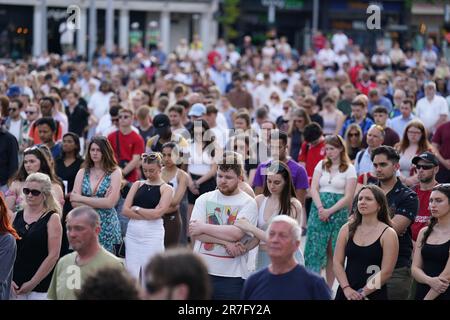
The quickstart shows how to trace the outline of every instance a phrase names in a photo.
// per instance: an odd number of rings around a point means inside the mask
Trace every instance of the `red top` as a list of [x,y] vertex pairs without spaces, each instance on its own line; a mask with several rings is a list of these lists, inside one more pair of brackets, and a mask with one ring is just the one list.
[[[42,142],[40,138],[39,139],[38,129],[34,122],[31,127],[29,133],[29,138],[33,140],[34,144],[42,144]],[[57,127],[57,129],[53,137],[55,142],[62,140],[62,135],[63,137],[62,130],[62,126],[60,122],[56,120],[55,119],[55,123]]]
[[422,228],[426,227],[430,219],[431,215],[429,208],[429,200],[432,190],[421,190],[418,185],[413,189],[417,194],[419,202],[419,209],[414,222],[411,226],[412,235],[412,239],[417,242],[417,237],[419,232]]
[[[125,135],[119,130],[108,135],[108,139],[114,151],[114,154],[118,162],[123,161],[131,161],[134,155],[141,155],[144,151],[144,140],[140,135],[133,131],[129,134]],[[131,182],[135,182],[139,176],[138,169],[135,169],[126,176],[127,181]],[[117,151],[117,135],[119,135],[120,155],[120,159]]]
[[315,167],[320,160],[324,159],[325,155],[325,142],[324,140],[314,146],[306,142],[306,141],[302,143],[302,146],[298,158],[298,162],[305,162],[305,168],[308,174],[309,182],[311,182]]

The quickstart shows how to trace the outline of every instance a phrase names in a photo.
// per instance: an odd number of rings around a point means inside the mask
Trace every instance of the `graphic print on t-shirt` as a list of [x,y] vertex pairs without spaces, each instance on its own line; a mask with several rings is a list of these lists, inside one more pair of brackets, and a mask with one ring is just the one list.
[[[221,204],[211,201],[206,201],[207,221],[208,224],[217,225],[233,225],[238,213],[238,208]],[[232,258],[226,251],[225,247],[223,245],[210,243],[203,243],[200,251],[201,253],[217,257]]]

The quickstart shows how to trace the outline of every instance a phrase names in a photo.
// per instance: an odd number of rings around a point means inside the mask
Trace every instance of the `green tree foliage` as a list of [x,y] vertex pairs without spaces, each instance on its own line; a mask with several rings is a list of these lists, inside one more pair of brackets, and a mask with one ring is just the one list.
[[240,14],[239,4],[240,6],[240,0],[223,0],[223,16],[219,17],[219,21],[222,25],[224,30],[224,36],[225,40],[230,40],[234,39],[238,37],[238,32],[235,28],[235,24]]

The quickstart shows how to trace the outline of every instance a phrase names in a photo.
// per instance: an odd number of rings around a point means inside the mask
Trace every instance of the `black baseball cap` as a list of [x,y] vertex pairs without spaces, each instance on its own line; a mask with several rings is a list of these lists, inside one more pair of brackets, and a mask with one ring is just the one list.
[[156,130],[157,133],[163,132],[165,128],[170,127],[170,121],[169,117],[165,114],[157,114],[153,119],[153,125]]
[[423,152],[423,153],[417,156],[415,156],[412,160],[412,162],[415,166],[421,160],[423,160],[431,163],[436,166],[440,165],[439,164],[439,162],[436,156],[432,153],[427,151],[428,152]]

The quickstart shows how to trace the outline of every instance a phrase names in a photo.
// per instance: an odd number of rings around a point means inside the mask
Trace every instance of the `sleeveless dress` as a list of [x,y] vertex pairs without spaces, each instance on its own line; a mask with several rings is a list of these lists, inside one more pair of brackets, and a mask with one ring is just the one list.
[[[376,241],[367,246],[359,246],[354,243],[353,238],[348,240],[345,250],[345,255],[347,259],[347,264],[345,270],[350,287],[356,290],[358,290],[366,285],[369,278],[377,272],[371,269],[373,265],[376,271],[381,270],[383,255],[383,249],[380,240],[385,231],[390,227],[386,227]],[[388,300],[386,285],[383,285],[380,289],[367,296],[368,300]],[[339,287],[336,296],[335,300],[347,300],[341,287]]]
[[[182,224],[180,212],[178,209],[177,211],[166,213],[163,217],[164,226],[165,232],[165,237],[164,244],[166,248],[178,245],[180,239],[180,235]],[[167,183],[172,186],[175,194],[178,187],[178,183],[177,179],[178,175],[178,168],[173,179],[172,179]]]
[[[24,211],[20,209],[17,213],[13,223],[13,226],[21,238],[20,240],[16,240],[17,246],[17,253],[13,273],[13,280],[19,287],[24,283],[28,281],[32,278],[48,255],[48,237],[47,224],[52,215],[57,213],[53,211],[49,211],[45,213],[36,221],[28,225],[24,219]],[[49,287],[53,272],[53,269],[32,291],[34,292],[45,293]]]
[[[425,243],[421,250],[423,265],[423,269],[424,273],[431,277],[435,277],[439,275],[444,269],[446,265],[449,258],[450,240],[443,244],[437,244],[437,245]],[[430,289],[428,285],[420,283],[417,283],[417,286],[415,300],[422,300],[426,295]],[[435,300],[450,300],[450,286],[446,291],[438,296]]]
[[[164,251],[164,238],[165,232],[162,218],[151,220],[144,220],[130,219],[128,225],[125,239],[126,249],[125,263],[127,269],[134,278],[139,279],[143,279],[143,275],[144,269],[152,257],[156,254]],[[145,209],[153,209],[159,204],[161,196],[160,185],[149,185],[144,183],[137,190],[133,200],[132,206],[138,206]]]
[[[93,208],[96,210],[100,217],[101,230],[99,236],[99,241],[102,246],[111,253],[115,253],[114,246],[120,244],[122,240],[121,233],[120,224],[117,213],[114,207],[107,209]],[[92,197],[105,198],[107,191],[111,184],[111,174],[106,174],[103,178],[98,187],[97,190],[92,190],[92,187],[90,183],[90,170],[85,170],[82,185],[82,195],[88,197]]]
[[[274,213],[267,222],[264,219],[264,213],[268,197],[264,197],[264,198],[259,209],[258,216],[257,227],[262,230],[266,231],[272,219],[278,215]],[[256,261],[256,271],[262,270],[264,268],[268,266],[271,262],[270,258],[265,250],[259,249],[257,254]],[[300,265],[304,265],[304,258],[300,248],[295,252],[295,257],[297,261]]]

